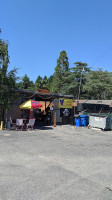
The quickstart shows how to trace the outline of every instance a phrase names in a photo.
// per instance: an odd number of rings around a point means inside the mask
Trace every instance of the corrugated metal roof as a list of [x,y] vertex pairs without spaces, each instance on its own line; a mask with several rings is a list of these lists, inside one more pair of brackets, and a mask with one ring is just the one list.
[[88,104],[95,104],[106,105],[110,105],[108,106],[112,107],[112,100],[88,100],[83,103]]
[[112,100],[110,106],[111,108],[112,106]]

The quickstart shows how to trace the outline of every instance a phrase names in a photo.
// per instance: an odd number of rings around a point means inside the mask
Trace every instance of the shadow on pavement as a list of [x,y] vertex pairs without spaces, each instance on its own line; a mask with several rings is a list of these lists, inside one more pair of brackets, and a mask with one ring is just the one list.
[[35,125],[34,130],[52,130],[54,128],[51,126],[36,126]]

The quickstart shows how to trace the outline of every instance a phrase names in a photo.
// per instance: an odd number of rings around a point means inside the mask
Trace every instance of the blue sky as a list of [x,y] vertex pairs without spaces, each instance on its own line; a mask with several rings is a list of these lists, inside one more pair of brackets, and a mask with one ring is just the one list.
[[10,62],[9,69],[15,67],[19,68],[18,73],[19,76],[23,76],[25,73],[29,76],[31,80],[35,81],[38,75],[42,76],[47,75],[47,78],[54,73],[54,69],[56,66],[56,61],[58,58],[61,51],[64,50],[66,51],[69,59],[70,67],[73,67],[73,63],[77,61],[87,62],[89,67],[92,67],[92,69],[102,68],[105,70],[112,71],[112,0],[1,0],[0,19],[0,27],[2,30],[0,37],[5,40],[9,40],[9,48]]

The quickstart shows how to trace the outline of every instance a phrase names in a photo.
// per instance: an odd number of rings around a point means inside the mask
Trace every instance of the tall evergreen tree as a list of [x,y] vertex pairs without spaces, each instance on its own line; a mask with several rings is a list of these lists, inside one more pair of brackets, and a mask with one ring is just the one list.
[[47,76],[44,76],[42,83],[43,83],[43,89],[49,89],[49,84]]
[[62,50],[64,51],[60,52],[60,55],[58,59],[57,60],[57,64],[55,70],[53,82],[54,92],[60,93],[61,92],[64,85],[64,77],[66,76],[67,72],[69,69],[69,64],[67,55],[66,51]]
[[38,76],[35,82],[35,86],[36,90],[44,88],[43,87],[43,80],[41,76]]
[[83,87],[86,81],[85,79],[85,75],[88,74],[89,70],[90,72],[90,68],[86,66],[89,64],[80,62],[76,62],[74,63],[75,67],[72,68],[73,76],[74,74],[75,89],[75,98],[79,98],[77,99],[83,98]]
[[21,80],[20,82],[16,84],[16,87],[19,89],[23,89],[34,90],[34,85],[33,80],[32,82],[26,73],[22,78],[22,82]]
[[[87,63],[78,62],[74,63],[75,65],[75,67],[69,68],[71,69],[67,72],[67,76],[64,77],[64,83],[65,81],[63,89],[65,92],[63,93],[67,94],[71,94],[72,95],[77,99],[79,95],[79,91],[80,93],[79,88],[81,91],[81,95],[83,98],[83,89],[82,91],[83,86],[85,83],[85,74],[87,74],[90,70],[91,69],[87,67]],[[83,68],[84,70],[84,75],[83,72]]]
[[55,90],[53,82],[54,78],[54,74],[52,75],[48,78],[48,84],[49,86],[48,88],[52,94]]

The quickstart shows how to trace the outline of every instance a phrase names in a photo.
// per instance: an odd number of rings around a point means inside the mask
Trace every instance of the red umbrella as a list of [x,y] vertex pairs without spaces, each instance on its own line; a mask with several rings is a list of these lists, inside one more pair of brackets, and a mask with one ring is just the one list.
[[28,109],[41,108],[42,106],[43,105],[38,102],[33,100],[27,100],[29,101],[25,102],[22,104],[20,106],[21,109]]
[[33,100],[29,100],[20,105],[20,109],[30,109],[30,118],[31,116],[31,110],[37,108],[41,108],[42,106],[43,105],[38,102]]
[[42,106],[43,105],[39,103],[39,102],[31,100],[31,107],[32,109],[37,108],[41,108]]

